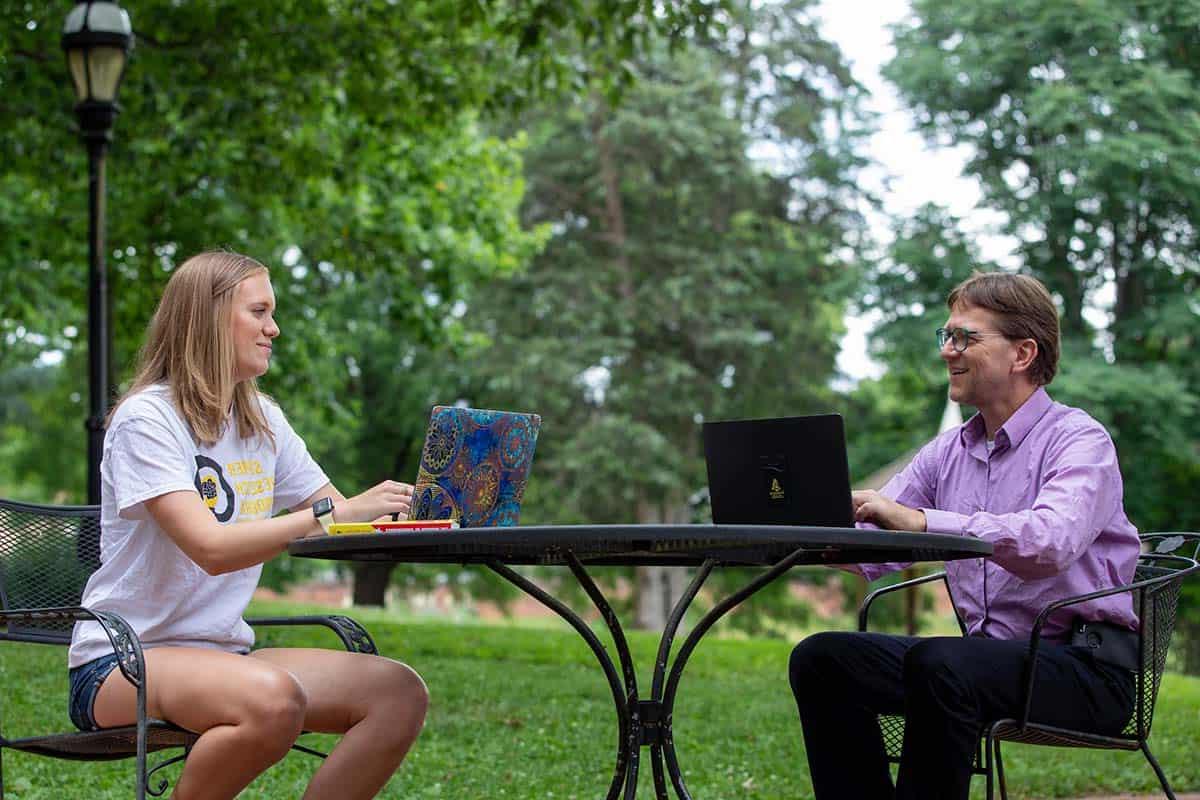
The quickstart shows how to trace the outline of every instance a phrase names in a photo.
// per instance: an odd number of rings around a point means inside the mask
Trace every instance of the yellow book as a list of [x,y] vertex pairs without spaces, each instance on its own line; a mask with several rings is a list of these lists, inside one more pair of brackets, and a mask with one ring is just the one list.
[[334,523],[330,525],[329,531],[329,535],[361,534],[375,533],[376,529],[370,522],[365,523]]

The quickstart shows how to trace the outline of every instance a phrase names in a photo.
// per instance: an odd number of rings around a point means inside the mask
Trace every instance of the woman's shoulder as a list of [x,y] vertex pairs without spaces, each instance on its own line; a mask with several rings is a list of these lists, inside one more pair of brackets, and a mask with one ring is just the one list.
[[285,415],[277,401],[269,395],[261,391],[257,391],[257,398],[261,409],[269,424],[273,427],[281,420],[285,419]]
[[109,428],[114,429],[138,420],[151,420],[179,425],[182,421],[174,405],[169,388],[164,384],[153,384],[130,394],[124,397],[114,412],[109,422]]

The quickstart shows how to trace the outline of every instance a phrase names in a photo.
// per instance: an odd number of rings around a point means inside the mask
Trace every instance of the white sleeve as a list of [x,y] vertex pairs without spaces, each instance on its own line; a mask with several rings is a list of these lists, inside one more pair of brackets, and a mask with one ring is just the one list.
[[263,403],[274,434],[276,451],[275,486],[272,514],[294,507],[328,483],[329,479],[308,452],[306,444],[293,429],[280,409],[270,401],[264,399]]
[[118,512],[123,519],[142,520],[149,518],[144,501],[175,491],[196,491],[194,476],[196,468],[194,461],[180,445],[176,432],[164,421],[147,415],[122,419],[106,435],[101,467],[103,480],[112,484]]

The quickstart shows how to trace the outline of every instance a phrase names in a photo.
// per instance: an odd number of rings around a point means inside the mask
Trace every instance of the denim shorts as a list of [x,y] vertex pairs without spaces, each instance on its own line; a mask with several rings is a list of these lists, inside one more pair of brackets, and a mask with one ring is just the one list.
[[69,694],[69,712],[72,722],[82,731],[94,731],[100,729],[93,716],[95,699],[102,684],[119,663],[116,653],[111,653],[69,670],[70,689]]

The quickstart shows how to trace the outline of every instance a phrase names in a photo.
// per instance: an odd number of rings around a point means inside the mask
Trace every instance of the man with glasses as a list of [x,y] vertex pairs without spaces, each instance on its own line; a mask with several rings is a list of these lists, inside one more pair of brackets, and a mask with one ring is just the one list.
[[[1028,276],[989,272],[972,276],[949,293],[949,318],[935,336],[948,371],[950,399],[978,410],[966,423],[935,438],[880,491],[853,492],[859,526],[973,536],[993,544],[992,558],[945,564],[954,602],[967,625],[966,637],[912,637],[870,633],[820,633],[803,640],[792,653],[789,676],[800,714],[816,798],[832,798],[966,798],[982,726],[997,719],[1020,717],[1024,700],[1021,690],[1030,630],[1037,614],[1052,601],[1131,582],[1139,548],[1138,534],[1123,510],[1123,486],[1114,445],[1103,427],[1083,411],[1052,401],[1045,388],[1056,374],[1059,351],[1058,311],[1044,285]],[[1115,734],[1128,721],[1134,701],[1133,663],[1122,653],[1099,653],[1069,644],[1074,624],[1101,625],[1114,643],[1135,643],[1136,618],[1129,592],[1076,605],[1050,617],[1039,656],[1030,720],[1056,726]],[[906,722],[900,769],[893,788],[875,715],[904,714]],[[871,580],[904,564],[847,567]]]

